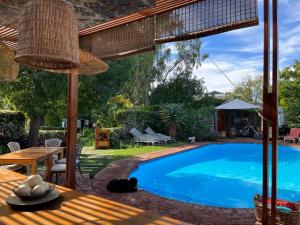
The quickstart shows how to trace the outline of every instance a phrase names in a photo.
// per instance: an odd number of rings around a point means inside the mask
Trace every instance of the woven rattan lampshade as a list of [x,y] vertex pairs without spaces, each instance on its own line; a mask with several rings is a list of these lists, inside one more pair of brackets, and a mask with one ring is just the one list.
[[29,66],[44,69],[71,69],[79,66],[79,52],[78,29],[78,22],[74,10],[69,4],[62,0],[32,0],[26,6],[22,12],[20,19],[18,43],[19,42],[17,53],[15,60],[19,63]]
[[17,63],[14,60],[15,56],[15,52],[6,45],[4,43],[0,43],[0,81],[14,81],[17,79],[19,67]]
[[[109,67],[108,66],[105,62],[86,51],[82,50],[80,50],[79,59],[80,57],[80,65],[78,69],[78,74],[83,75],[93,75],[105,72],[107,71]],[[69,70],[50,70],[51,72],[60,73],[69,73]]]

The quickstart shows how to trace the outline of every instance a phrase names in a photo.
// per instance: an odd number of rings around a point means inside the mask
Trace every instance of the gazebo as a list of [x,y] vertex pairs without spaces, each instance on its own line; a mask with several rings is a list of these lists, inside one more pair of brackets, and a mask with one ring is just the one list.
[[216,127],[216,131],[221,132],[228,132],[232,130],[233,128],[237,130],[238,130],[242,129],[245,124],[245,121],[248,121],[252,126],[256,127],[260,127],[260,118],[257,113],[256,111],[260,107],[250,103],[249,103],[239,99],[235,99],[228,101],[216,107],[215,106],[216,111],[215,115]]

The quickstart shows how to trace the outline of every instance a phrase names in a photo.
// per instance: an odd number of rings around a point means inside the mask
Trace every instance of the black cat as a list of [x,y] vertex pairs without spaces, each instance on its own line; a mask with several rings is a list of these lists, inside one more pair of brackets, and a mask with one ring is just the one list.
[[137,190],[137,179],[133,177],[129,179],[114,179],[110,181],[107,185],[107,190],[111,192],[120,193],[136,192]]

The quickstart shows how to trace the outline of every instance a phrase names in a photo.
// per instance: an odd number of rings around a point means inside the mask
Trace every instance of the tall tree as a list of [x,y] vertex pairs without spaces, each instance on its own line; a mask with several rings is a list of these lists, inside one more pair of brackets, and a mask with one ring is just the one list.
[[134,57],[135,60],[132,80],[127,84],[125,89],[133,102],[137,105],[150,105],[149,97],[153,88],[157,84],[166,84],[170,80],[178,77],[187,78],[191,78],[194,68],[200,66],[202,61],[206,59],[209,56],[206,54],[202,54],[201,47],[201,42],[200,39],[192,40],[178,42],[170,44],[165,44],[156,46],[156,52],[143,54]]
[[151,89],[151,85],[154,81],[154,69],[153,65],[155,56],[153,52],[149,52],[151,53],[146,53],[142,54],[132,57],[133,61],[134,59],[134,64],[132,69],[133,75],[130,80],[123,89],[123,90],[131,99],[134,103],[134,104],[138,106],[143,105],[149,105],[150,103],[149,97]]
[[289,126],[294,127],[299,127],[300,125],[300,62],[296,61],[294,64],[288,67],[281,71],[280,76],[279,95],[279,99],[280,105],[284,110],[286,118],[286,120]]
[[105,112],[107,111],[107,101],[112,97],[116,95],[120,94],[126,82],[130,80],[132,76],[132,70],[134,63],[133,57],[128,57],[130,58],[121,59],[108,62],[109,70],[105,73],[93,76],[80,76],[79,81],[79,115],[82,117],[90,117],[93,115]]
[[227,94],[228,99],[229,98],[239,98],[247,101],[257,105],[261,105],[262,103],[262,93],[263,95],[262,86],[262,77],[263,76],[259,75],[254,77],[248,76],[246,76],[242,81],[237,84],[233,91],[233,92]]
[[34,146],[38,145],[39,129],[44,119],[47,115],[54,116],[58,114],[65,114],[66,110],[67,77],[64,75],[52,73],[36,69],[32,69],[25,67],[20,68],[19,76],[16,82],[8,83],[1,83],[0,88],[1,96],[3,96],[8,104],[15,110],[22,112],[30,119],[29,140],[29,145]]
[[202,98],[205,92],[204,81],[200,79],[193,78],[181,76],[172,79],[166,83],[162,83],[157,86],[153,91],[151,95],[151,103],[160,105],[166,103],[180,103],[191,106],[194,102]]
[[192,73],[194,68],[200,66],[202,62],[208,57],[208,54],[202,53],[201,46],[201,39],[192,39],[194,40],[183,41],[170,44],[164,44],[159,47],[156,52],[155,64],[154,64],[156,71],[156,75],[157,81],[163,83],[167,82],[170,77],[183,76],[190,76]]

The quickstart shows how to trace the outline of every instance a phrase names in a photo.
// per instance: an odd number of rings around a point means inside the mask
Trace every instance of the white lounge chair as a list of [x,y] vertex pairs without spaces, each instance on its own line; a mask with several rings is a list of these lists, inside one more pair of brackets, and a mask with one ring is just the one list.
[[137,143],[147,143],[147,144],[151,143],[153,145],[156,143],[160,143],[160,139],[158,139],[158,138],[148,134],[143,134],[135,128],[133,128],[130,132],[133,137],[134,137],[134,141]]
[[159,133],[154,132],[149,126],[145,131],[146,133],[153,136],[158,138],[160,140],[166,143],[169,141],[171,142],[172,140],[173,139],[169,136]]

